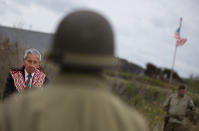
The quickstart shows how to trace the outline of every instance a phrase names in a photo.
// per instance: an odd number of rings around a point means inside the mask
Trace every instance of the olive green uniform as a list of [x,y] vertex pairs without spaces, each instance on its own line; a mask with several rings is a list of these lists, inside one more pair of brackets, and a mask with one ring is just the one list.
[[192,99],[189,96],[185,95],[184,97],[180,98],[179,98],[177,93],[169,96],[166,100],[163,105],[164,110],[168,113],[169,119],[168,123],[166,127],[166,131],[181,131],[186,130],[186,122],[185,118],[188,112],[195,112],[195,106]]
[[97,75],[69,74],[65,75],[59,76],[51,86],[41,91],[39,90],[35,90],[25,93],[24,96],[16,96],[2,105],[0,109],[0,130],[3,131],[70,131],[146,131],[148,130],[145,122],[138,112],[129,107],[116,97],[109,91],[110,88],[107,82],[101,77]]

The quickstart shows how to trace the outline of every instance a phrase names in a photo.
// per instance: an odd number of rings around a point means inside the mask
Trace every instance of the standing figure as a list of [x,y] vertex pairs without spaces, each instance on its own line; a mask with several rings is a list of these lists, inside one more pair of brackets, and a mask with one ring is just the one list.
[[173,94],[168,97],[164,103],[163,106],[164,111],[166,111],[167,115],[165,118],[165,120],[164,131],[184,131],[187,129],[185,117],[189,115],[189,114],[193,114],[195,111],[195,106],[191,97],[187,96],[186,93],[186,86],[182,85],[180,85],[178,89],[178,93]]

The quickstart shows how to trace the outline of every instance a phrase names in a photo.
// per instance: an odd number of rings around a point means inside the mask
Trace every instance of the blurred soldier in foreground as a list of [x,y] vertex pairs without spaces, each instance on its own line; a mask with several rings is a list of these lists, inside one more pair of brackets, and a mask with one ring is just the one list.
[[41,55],[39,51],[33,48],[26,50],[24,55],[23,64],[22,68],[18,69],[13,69],[15,68],[10,69],[7,79],[5,87],[3,91],[2,98],[3,100],[12,94],[16,92],[22,92],[26,89],[35,87],[39,88],[43,86],[43,85],[47,80],[45,73],[42,71],[40,66],[41,62]]
[[178,89],[178,93],[170,95],[166,100],[163,105],[163,109],[167,112],[167,115],[165,119],[164,131],[183,131],[187,130],[187,128],[185,118],[187,116],[189,116],[195,113],[195,107],[193,101],[190,97],[185,94],[186,92],[186,88],[184,85],[180,85]]
[[6,103],[1,107],[0,118],[1,129],[4,131],[83,131],[148,131],[146,124],[141,116],[133,109],[129,107],[111,93],[110,88],[108,83],[102,75],[102,70],[106,68],[111,68],[117,65],[118,61],[114,56],[114,41],[111,27],[105,18],[95,12],[87,11],[78,11],[70,14],[62,20],[55,35],[52,51],[50,55],[50,59],[59,65],[61,69],[59,75],[51,85],[42,92],[36,90],[31,92],[26,92],[22,98],[15,99]]

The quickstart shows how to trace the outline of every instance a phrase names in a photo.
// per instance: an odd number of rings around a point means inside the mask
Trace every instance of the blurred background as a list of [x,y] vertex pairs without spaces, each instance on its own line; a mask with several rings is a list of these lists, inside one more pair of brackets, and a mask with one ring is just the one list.
[[90,9],[95,10],[105,16],[110,22],[113,28],[116,46],[116,52],[115,56],[124,63],[119,72],[109,71],[105,71],[104,76],[112,82],[113,86],[112,90],[131,106],[138,109],[148,120],[151,130],[159,130],[162,126],[164,114],[161,106],[167,95],[168,89],[167,89],[176,41],[174,36],[175,32],[179,25],[179,18],[183,18],[181,30],[181,37],[188,39],[184,45],[177,48],[177,52],[171,89],[175,91],[178,85],[183,83],[188,85],[188,93],[194,100],[197,107],[199,106],[199,59],[198,61],[199,51],[198,37],[199,31],[198,27],[199,19],[198,13],[199,11],[199,1],[195,0],[122,0],[55,0],[36,0],[32,1],[22,0],[1,0],[0,3],[0,85],[0,92],[4,87],[6,78],[10,67],[21,67],[25,48],[36,48],[43,54],[42,65],[49,78],[53,79],[54,75],[58,69],[46,60],[52,41],[54,33],[58,24],[63,17],[72,11],[80,9]]

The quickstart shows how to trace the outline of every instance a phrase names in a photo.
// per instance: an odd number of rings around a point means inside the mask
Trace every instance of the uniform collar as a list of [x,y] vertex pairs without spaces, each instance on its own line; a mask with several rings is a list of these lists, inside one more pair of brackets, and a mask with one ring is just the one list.
[[176,94],[175,92],[175,97],[178,99],[183,99],[187,97],[187,95],[185,93],[183,97],[179,97],[178,95],[178,91]]

